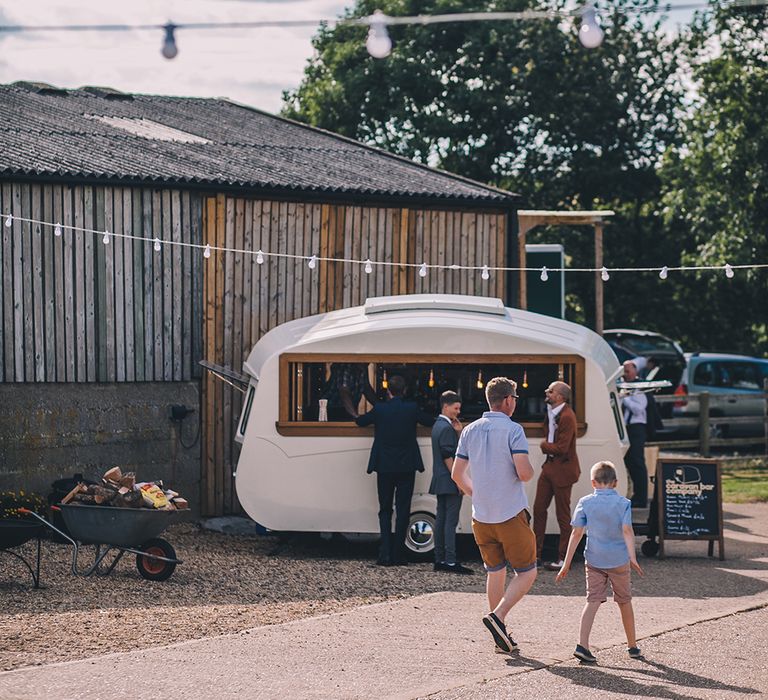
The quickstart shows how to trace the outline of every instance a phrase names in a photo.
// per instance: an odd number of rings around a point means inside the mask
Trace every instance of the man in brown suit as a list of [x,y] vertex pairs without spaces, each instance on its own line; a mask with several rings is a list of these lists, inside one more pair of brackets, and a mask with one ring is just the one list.
[[547,519],[547,510],[554,497],[556,513],[560,531],[560,536],[557,561],[547,564],[546,569],[559,571],[565,555],[571,530],[570,522],[571,518],[570,503],[572,486],[579,480],[580,469],[576,451],[576,441],[577,425],[575,413],[569,405],[571,398],[571,389],[565,382],[557,381],[550,384],[545,393],[548,406],[547,417],[544,422],[544,430],[545,438],[540,445],[545,461],[538,481],[533,510],[534,514],[534,531],[537,543],[537,562],[541,562]]

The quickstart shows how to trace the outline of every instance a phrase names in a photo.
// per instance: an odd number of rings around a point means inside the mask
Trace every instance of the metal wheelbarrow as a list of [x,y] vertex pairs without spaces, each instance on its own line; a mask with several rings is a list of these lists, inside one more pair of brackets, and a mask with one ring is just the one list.
[[[169,542],[157,536],[170,525],[179,521],[184,511],[168,511],[140,508],[123,508],[69,504],[52,506],[53,510],[60,511],[69,534],[62,531],[43,518],[30,511],[23,511],[28,515],[32,515],[73,545],[72,574],[86,577],[94,574],[100,576],[109,575],[126,552],[136,554],[136,567],[143,578],[155,581],[166,581],[173,573],[177,564],[184,563],[176,557],[176,552]],[[81,571],[78,565],[79,549],[83,545],[96,545],[94,563]],[[113,560],[107,564],[106,558],[112,550],[117,550]]]
[[[2,519],[0,523],[0,551],[16,558],[24,564],[31,574],[35,588],[40,588],[40,559],[41,549],[40,536],[43,529],[41,525],[31,522],[18,519]],[[24,544],[33,538],[37,538],[37,554],[36,567],[35,570],[23,555],[9,550]]]

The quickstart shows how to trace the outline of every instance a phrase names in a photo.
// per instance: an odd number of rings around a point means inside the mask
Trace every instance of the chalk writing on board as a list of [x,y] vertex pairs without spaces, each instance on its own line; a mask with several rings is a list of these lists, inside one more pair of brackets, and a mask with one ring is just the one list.
[[716,483],[707,483],[697,465],[669,465],[664,474],[665,530],[670,535],[700,536],[715,534],[719,529],[712,516],[713,499],[717,498]]

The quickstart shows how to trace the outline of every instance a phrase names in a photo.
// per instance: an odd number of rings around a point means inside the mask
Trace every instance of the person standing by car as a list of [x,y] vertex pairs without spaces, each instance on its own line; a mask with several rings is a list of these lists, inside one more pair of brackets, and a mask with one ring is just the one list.
[[[646,395],[640,391],[622,390],[622,407],[630,445],[625,457],[625,462],[633,487],[631,502],[632,508],[645,508],[648,504],[648,476],[644,452],[647,428],[647,412],[648,400]],[[629,383],[638,381],[638,373],[637,366],[634,360],[628,360],[623,363],[623,375],[624,381]]]
[[455,391],[446,391],[441,394],[440,401],[441,412],[433,426],[431,438],[433,458],[433,474],[428,493],[435,495],[437,499],[437,505],[434,535],[434,570],[463,574],[469,574],[473,571],[457,562],[456,547],[456,533],[463,496],[450,476],[458,442],[458,433],[463,429],[458,419],[461,408],[461,399]]
[[[414,488],[416,471],[425,471],[417,440],[416,423],[431,427],[434,423],[434,418],[422,412],[416,403],[404,399],[406,384],[403,376],[395,375],[389,379],[388,401],[376,403],[372,410],[356,418],[357,426],[374,425],[374,439],[367,471],[377,473],[377,491],[379,503],[380,546],[377,564],[385,566],[406,564],[405,540],[409,522],[411,500]],[[395,534],[392,538],[392,515],[393,499],[395,506]]]
[[566,552],[571,531],[570,520],[571,515],[570,504],[572,487],[578,481],[580,474],[580,467],[576,451],[577,423],[575,413],[569,405],[572,393],[569,385],[560,381],[551,383],[545,391],[545,401],[547,405],[547,417],[544,424],[545,439],[539,444],[545,459],[538,481],[533,509],[534,521],[534,531],[537,543],[537,563],[541,562],[547,519],[547,511],[553,498],[560,532],[557,560],[547,564],[545,568],[554,571],[560,571]]

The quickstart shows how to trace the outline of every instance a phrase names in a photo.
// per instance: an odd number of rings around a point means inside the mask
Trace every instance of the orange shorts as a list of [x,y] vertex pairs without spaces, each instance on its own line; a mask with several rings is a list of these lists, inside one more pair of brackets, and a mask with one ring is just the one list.
[[587,600],[589,602],[606,602],[608,584],[610,580],[614,600],[618,605],[630,602],[632,598],[631,591],[630,564],[628,563],[620,567],[601,569],[585,564]]
[[536,543],[535,536],[530,526],[530,514],[524,509],[515,516],[501,523],[482,523],[473,519],[472,526],[474,537],[480,551],[486,571],[491,572],[502,570],[508,565],[516,572],[523,572],[536,568]]

